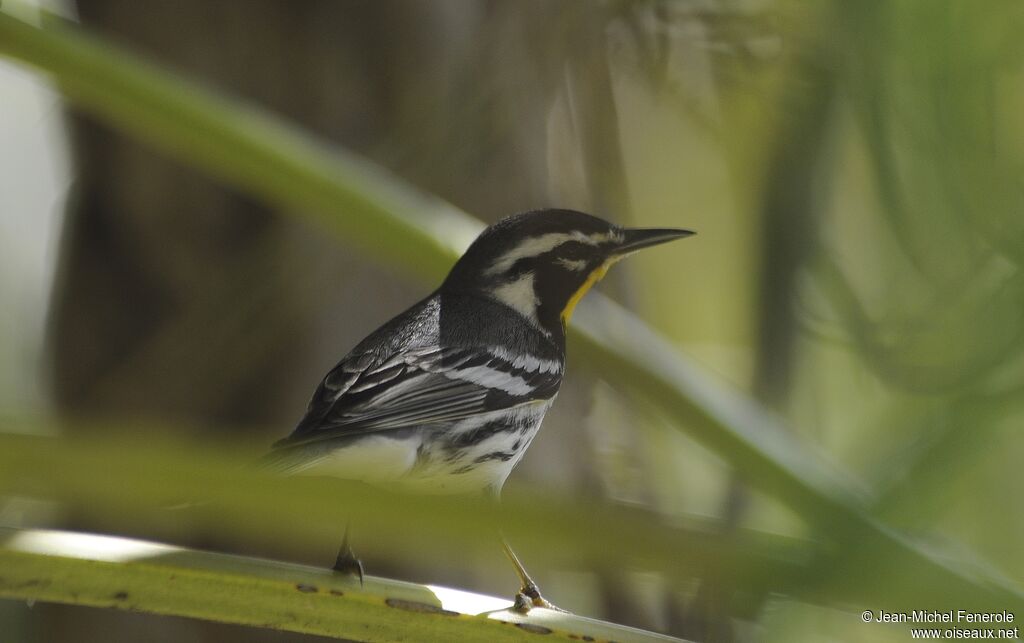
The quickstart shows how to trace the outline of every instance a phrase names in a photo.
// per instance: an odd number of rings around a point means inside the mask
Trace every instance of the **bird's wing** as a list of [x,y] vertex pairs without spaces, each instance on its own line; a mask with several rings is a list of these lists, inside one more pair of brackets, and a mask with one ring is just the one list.
[[278,442],[274,447],[287,447],[340,437],[452,421],[551,397],[557,392],[562,372],[561,361],[522,356],[514,357],[497,348],[476,347],[430,348],[404,350],[384,357],[369,353],[349,356],[328,373],[314,395],[306,414],[291,436]]

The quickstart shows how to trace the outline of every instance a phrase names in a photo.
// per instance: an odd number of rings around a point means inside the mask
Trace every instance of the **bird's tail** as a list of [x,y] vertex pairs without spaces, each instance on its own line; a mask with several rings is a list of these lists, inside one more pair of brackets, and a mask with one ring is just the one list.
[[271,450],[256,463],[256,467],[259,471],[279,475],[291,475],[309,467],[312,463],[303,445],[289,445],[283,440],[274,443]]

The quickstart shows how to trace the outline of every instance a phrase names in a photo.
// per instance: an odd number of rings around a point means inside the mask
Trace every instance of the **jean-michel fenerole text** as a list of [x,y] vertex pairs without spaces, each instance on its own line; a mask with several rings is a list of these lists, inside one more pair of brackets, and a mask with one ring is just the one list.
[[973,612],[965,610],[934,611],[924,610],[915,610],[908,612],[888,612],[884,610],[878,610],[875,614],[874,622],[881,623],[1012,623],[1015,619],[1014,614],[1005,610],[994,612]]

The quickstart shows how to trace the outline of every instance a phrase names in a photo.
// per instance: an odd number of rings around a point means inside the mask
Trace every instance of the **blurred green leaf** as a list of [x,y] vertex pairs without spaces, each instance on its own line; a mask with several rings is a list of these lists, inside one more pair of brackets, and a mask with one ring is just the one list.
[[[811,558],[814,544],[745,530],[727,541],[720,538],[714,524],[693,519],[670,527],[659,516],[643,510],[525,492],[506,494],[500,507],[489,500],[396,494],[357,483],[327,478],[274,478],[251,470],[256,458],[245,458],[234,448],[132,439],[130,432],[97,439],[41,438],[0,433],[0,494],[33,496],[60,500],[78,508],[78,512],[123,533],[145,533],[146,528],[216,533],[244,543],[263,545],[287,542],[311,547],[336,545],[343,526],[350,521],[395,556],[411,556],[410,563],[432,548],[455,558],[470,550],[498,553],[498,527],[534,558],[556,562],[575,561],[594,568],[617,569],[636,567],[658,570],[670,578],[687,579],[704,574],[728,573],[757,588],[781,592],[788,580],[805,574],[800,562]],[[414,525],[415,550],[408,550],[410,525]],[[194,503],[185,509],[170,509],[185,501]]]
[[[673,579],[713,576],[733,578],[748,606],[755,605],[768,593],[787,594],[813,603],[867,605],[878,601],[891,608],[927,605],[941,607],[1024,605],[1017,593],[958,564],[942,560],[894,535],[885,543],[870,542],[872,555],[899,562],[913,570],[909,588],[890,581],[879,587],[875,566],[868,566],[860,576],[848,575],[841,587],[820,586],[843,562],[845,551],[742,529],[724,539],[714,525],[692,520],[685,526],[668,527],[660,516],[634,508],[609,506],[579,499],[562,500],[545,493],[508,493],[500,506],[485,500],[398,494],[334,478],[275,478],[250,470],[252,461],[232,449],[135,439],[131,433],[119,433],[104,439],[43,438],[0,433],[0,493],[60,500],[97,523],[122,533],[181,532],[216,533],[242,543],[265,545],[287,542],[315,547],[336,544],[341,527],[350,520],[393,556],[410,556],[410,563],[430,550],[454,559],[472,550],[496,551],[498,526],[534,561],[552,564],[573,560],[595,569],[651,568]],[[185,501],[194,502],[188,509],[168,509]],[[917,584],[918,577],[942,582]]]

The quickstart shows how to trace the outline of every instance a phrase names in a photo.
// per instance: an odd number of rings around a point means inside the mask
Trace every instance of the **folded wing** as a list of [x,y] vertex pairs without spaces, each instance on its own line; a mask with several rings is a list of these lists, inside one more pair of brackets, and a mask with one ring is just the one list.
[[304,417],[291,435],[275,444],[277,448],[303,445],[330,439],[453,421],[552,397],[557,392],[562,372],[562,362],[529,356],[512,356],[498,347],[432,347],[404,350],[391,355],[359,354],[349,356],[328,373],[316,391]]

